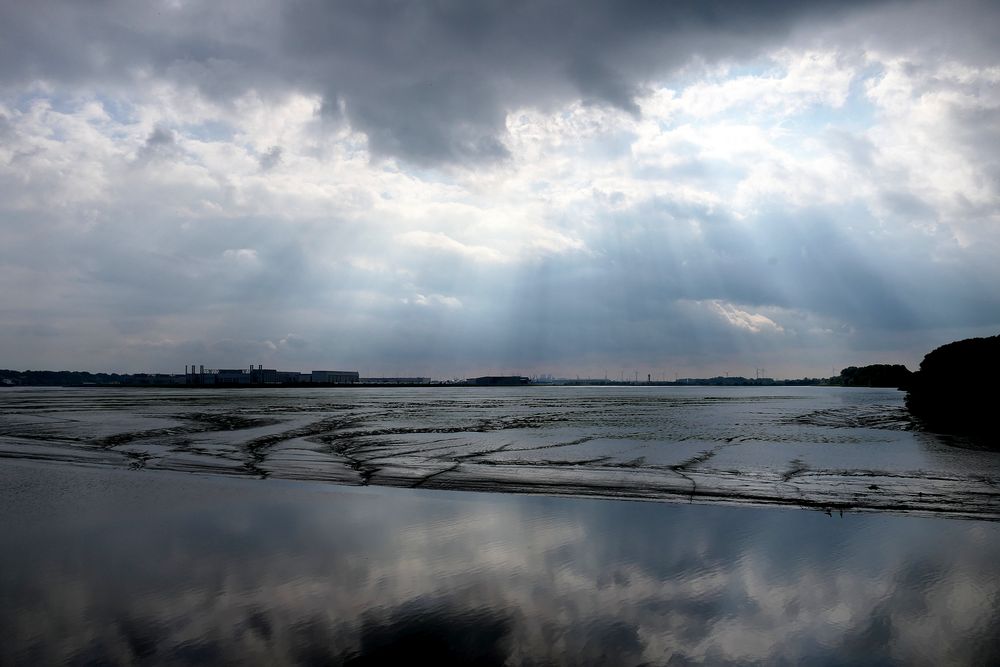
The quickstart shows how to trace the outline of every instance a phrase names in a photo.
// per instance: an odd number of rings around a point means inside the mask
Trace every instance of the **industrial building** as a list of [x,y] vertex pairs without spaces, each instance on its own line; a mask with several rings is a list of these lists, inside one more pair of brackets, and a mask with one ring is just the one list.
[[354,371],[335,371],[313,370],[309,381],[313,383],[338,384],[355,384],[359,382],[359,373]]
[[261,365],[238,369],[207,369],[202,365],[196,365],[185,366],[184,384],[212,386],[217,385],[290,385],[307,383],[312,384],[358,384],[360,379],[358,371],[315,370],[310,373],[302,373],[295,371],[281,371],[274,369],[266,369]]

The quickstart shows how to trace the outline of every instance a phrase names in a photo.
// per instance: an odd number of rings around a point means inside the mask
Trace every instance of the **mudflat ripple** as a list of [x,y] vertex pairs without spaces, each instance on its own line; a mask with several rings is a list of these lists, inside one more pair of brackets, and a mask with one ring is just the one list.
[[0,391],[0,457],[92,465],[380,485],[709,502],[798,505],[827,510],[889,510],[1000,520],[1000,453],[959,447],[944,439],[915,429],[903,405],[900,391],[818,388],[529,387],[523,388],[305,389],[8,389]]

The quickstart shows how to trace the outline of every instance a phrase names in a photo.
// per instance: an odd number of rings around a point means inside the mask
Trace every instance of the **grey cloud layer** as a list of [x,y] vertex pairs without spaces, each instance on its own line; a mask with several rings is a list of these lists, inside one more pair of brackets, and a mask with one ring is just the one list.
[[[591,255],[572,254],[508,264],[480,264],[444,251],[415,252],[392,245],[392,227],[304,220],[291,227],[248,218],[205,220],[186,232],[167,220],[136,227],[130,220],[104,226],[97,232],[78,232],[43,251],[29,236],[9,245],[1,260],[9,267],[28,264],[22,290],[7,297],[7,321],[0,332],[8,340],[26,336],[41,314],[54,329],[50,336],[33,336],[19,348],[42,357],[72,351],[111,364],[155,359],[166,367],[193,354],[210,355],[221,364],[241,365],[247,355],[305,366],[333,357],[386,373],[405,368],[433,375],[445,368],[459,372],[481,362],[503,371],[581,366],[598,371],[615,361],[626,364],[685,361],[694,364],[743,357],[743,363],[779,358],[808,367],[833,337],[850,346],[844,321],[867,332],[864,340],[894,332],[912,341],[918,352],[929,340],[912,332],[945,327],[983,328],[996,323],[1000,299],[985,276],[995,276],[992,253],[951,251],[949,260],[935,267],[926,263],[932,247],[947,245],[931,237],[923,248],[896,234],[874,244],[864,233],[845,232],[845,212],[807,211],[793,217],[763,214],[751,230],[729,218],[700,211],[680,211],[654,201],[621,215],[587,240]],[[774,322],[758,332],[731,325],[716,300],[765,314]],[[358,255],[383,257],[388,269],[363,271],[336,259]],[[290,330],[306,337],[298,348],[270,349]],[[135,349],[103,349],[108,337],[134,341]],[[704,237],[694,234],[684,222],[688,215],[703,220]],[[456,310],[433,295],[444,295],[464,305]],[[320,249],[337,248],[330,265]],[[107,323],[93,330],[95,312]],[[239,248],[259,248],[244,255]]]
[[786,0],[750,3],[729,0],[669,2],[422,2],[326,2],[304,0],[288,3],[217,3],[139,4],[126,2],[7,4],[0,14],[0,75],[9,85],[41,79],[70,84],[130,86],[145,75],[171,78],[224,101],[249,90],[272,91],[299,88],[323,95],[325,112],[335,118],[345,115],[354,127],[366,133],[373,151],[424,163],[494,161],[507,155],[502,139],[506,112],[521,105],[552,105],[578,97],[638,113],[635,96],[646,80],[692,61],[751,56],[782,39],[798,26],[842,15],[869,2],[840,3],[834,12],[829,3]]

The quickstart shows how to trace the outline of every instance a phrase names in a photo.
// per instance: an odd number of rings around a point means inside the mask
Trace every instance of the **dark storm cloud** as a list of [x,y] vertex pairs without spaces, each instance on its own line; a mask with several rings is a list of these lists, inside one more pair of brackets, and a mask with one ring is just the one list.
[[6,3],[0,17],[0,79],[11,85],[41,79],[65,83],[127,85],[144,72],[191,86],[224,101],[249,90],[265,93],[296,89],[323,95],[325,113],[346,119],[368,135],[373,151],[428,163],[494,160],[507,155],[501,139],[506,111],[521,105],[551,105],[577,98],[638,113],[635,97],[648,77],[663,74],[692,60],[751,56],[787,37],[798,26],[825,20],[871,2],[826,3],[783,0],[749,3],[736,1],[528,2],[366,2],[216,3],[138,4],[111,1],[87,3]]

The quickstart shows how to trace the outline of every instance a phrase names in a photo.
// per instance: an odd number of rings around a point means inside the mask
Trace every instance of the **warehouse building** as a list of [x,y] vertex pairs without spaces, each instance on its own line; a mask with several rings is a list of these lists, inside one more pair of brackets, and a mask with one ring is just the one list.
[[302,373],[295,371],[281,371],[274,369],[267,369],[260,365],[242,369],[206,369],[203,365],[197,366],[193,365],[186,366],[182,384],[191,385],[239,385],[252,386],[308,383],[315,384],[357,384],[359,380],[359,373],[355,371],[317,370],[310,373]]

